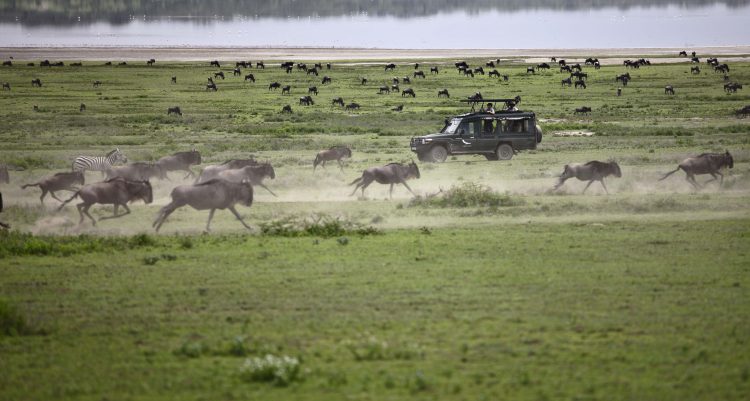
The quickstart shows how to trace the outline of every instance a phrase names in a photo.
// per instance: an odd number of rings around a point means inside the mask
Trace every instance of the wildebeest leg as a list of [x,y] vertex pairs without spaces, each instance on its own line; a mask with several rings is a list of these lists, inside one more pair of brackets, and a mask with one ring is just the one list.
[[594,181],[595,180],[590,180],[582,192],[582,194],[585,193],[588,188]]
[[558,182],[554,187],[553,189],[556,190],[564,184],[564,182],[569,178],[567,177],[563,177],[561,176]]
[[341,160],[342,159],[337,159],[337,161],[342,172],[343,172],[343,164]]
[[606,193],[608,194],[608,190],[605,184],[603,179],[601,179],[599,180],[602,185],[604,188]]
[[[42,189],[42,193],[40,197],[40,201],[43,205],[44,203],[44,199],[47,193],[47,190],[43,188]],[[62,202],[62,201],[58,199],[58,198],[54,196],[54,192],[50,192],[53,197],[58,200]]]
[[159,212],[156,219],[152,225],[152,227],[155,227],[155,231],[158,232],[161,226],[169,215],[173,212],[179,207],[173,201],[171,203],[163,207]]
[[246,224],[234,207],[235,206],[229,206],[228,208],[243,225],[244,226],[248,229],[251,229],[251,227]]
[[408,185],[405,180],[404,182],[402,179],[401,183],[412,193],[412,195],[416,196],[416,195]]
[[[59,199],[56,195],[54,191],[49,191],[50,195],[55,199],[60,202],[63,202],[63,200]],[[43,203],[43,200],[42,201]]]
[[390,184],[389,195],[389,199],[392,199],[392,193],[394,185],[394,183],[392,183]]
[[278,196],[262,183],[259,183],[258,185],[265,189],[274,196],[276,197]]
[[91,205],[85,203],[85,202],[77,205],[80,217],[79,224],[83,224],[82,223],[84,219],[83,215],[85,214],[91,220],[93,225],[96,226],[96,220],[89,214],[88,209],[89,209]]
[[216,209],[210,209],[209,216],[206,227],[206,232],[209,232],[210,230],[210,224],[214,214],[215,210]]
[[119,204],[115,204],[114,207],[114,214],[111,216],[107,216],[100,218],[100,222],[102,220],[116,218],[124,216],[131,213],[131,211],[126,204],[122,204],[123,208],[125,209],[125,213],[123,213],[118,215],[117,213]]

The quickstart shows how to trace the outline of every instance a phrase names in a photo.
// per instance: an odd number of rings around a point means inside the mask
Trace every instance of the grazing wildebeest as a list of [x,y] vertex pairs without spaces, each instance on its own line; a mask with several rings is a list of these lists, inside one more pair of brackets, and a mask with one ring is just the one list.
[[188,173],[184,178],[196,176],[191,170],[189,166],[201,164],[202,160],[201,155],[197,150],[193,149],[194,150],[174,153],[173,155],[165,156],[159,159],[156,163],[164,170],[165,174],[171,171],[185,171]]
[[337,104],[342,107],[344,106],[344,102],[342,97],[337,97],[332,100],[332,105],[336,105]]
[[550,65],[547,63],[541,63],[537,65],[537,69],[541,70],[544,69],[550,69]]
[[750,105],[747,105],[742,108],[735,111],[735,115],[739,118],[743,118],[748,116],[749,114],[750,116]]
[[206,91],[212,90],[213,91],[217,91],[218,89],[215,83],[211,82],[206,85]]
[[674,95],[675,93],[674,88],[670,85],[666,85],[664,89],[664,93],[667,94]]
[[560,67],[560,72],[568,72],[568,73],[572,72],[572,68],[571,70],[570,66],[564,65]]
[[561,86],[572,86],[572,80],[571,78],[568,78],[561,80]]
[[481,92],[476,92],[476,93],[468,97],[468,100],[473,101],[481,101],[483,98]]
[[287,86],[283,86],[281,92],[282,96],[284,94],[290,94],[291,86],[289,85],[285,85]]
[[443,89],[439,91],[438,92],[438,97],[445,97],[450,98],[450,95],[448,90],[447,89]]
[[420,172],[418,166],[412,161],[408,166],[401,163],[390,163],[381,167],[375,167],[369,168],[363,171],[362,176],[352,181],[349,185],[356,185],[350,196],[354,195],[360,187],[362,190],[362,196],[364,196],[364,191],[374,180],[381,184],[390,184],[389,196],[392,198],[392,192],[395,184],[403,184],[414,196],[415,194],[405,181],[412,178],[420,179]]
[[[103,64],[106,66],[111,66],[112,64],[112,62],[110,61],[106,62]],[[44,66],[43,65],[44,62],[41,62],[40,65],[40,66]]]
[[282,107],[282,109],[281,113],[289,113],[289,114],[293,113],[292,109],[290,105],[286,105]]
[[627,86],[627,84],[631,78],[629,73],[625,73],[627,74],[623,74],[616,76],[615,80],[616,82],[619,81],[621,82],[623,86]]
[[492,60],[491,60],[485,63],[486,68],[487,67],[494,68],[496,66],[494,61]]
[[327,63],[326,65],[326,69],[329,70],[332,68],[332,64],[331,63]]
[[416,97],[414,90],[411,88],[407,88],[401,92],[402,97],[406,96],[410,96],[414,98]]
[[578,108],[575,109],[574,114],[588,114],[592,111],[591,107],[585,106]]
[[289,66],[285,68],[285,73],[290,74],[293,72],[293,67],[291,66]]
[[102,84],[102,82],[98,80],[97,80],[93,82],[93,87],[100,87]]
[[332,78],[328,76],[324,76],[321,83],[323,85],[332,83]]
[[28,65],[26,66],[30,67],[34,67],[35,65],[35,63],[31,62],[26,64]]
[[419,69],[420,64],[419,63],[415,63],[414,65],[414,69],[416,70]]
[[86,109],[86,105],[83,103],[81,103],[79,107],[79,111],[82,112],[84,112]]
[[385,65],[384,71],[393,70],[397,67],[396,66],[394,63],[389,63]]
[[431,67],[430,69],[430,73],[433,74],[433,73],[435,74],[439,74],[439,69],[436,65],[435,67]]
[[425,75],[423,71],[416,71],[413,73],[413,77],[416,78],[418,77],[425,78]]
[[579,71],[578,71],[571,73],[571,77],[574,77],[578,79],[579,80],[583,80],[587,79],[588,75]]
[[221,78],[223,81],[225,78],[224,73],[222,72],[216,72],[218,73],[214,73],[214,78]]
[[153,65],[156,61],[156,60],[152,58],[147,61],[147,65],[152,66],[153,66]]
[[6,82],[2,84],[3,91],[4,90],[11,90],[11,87],[9,83]]
[[743,89],[743,88],[742,84],[736,83],[728,83],[724,85],[724,91],[730,93],[736,93],[738,89]]
[[360,105],[357,103],[353,102],[349,104],[348,103],[345,107],[345,110],[358,110],[360,109]]
[[584,164],[570,164],[565,166],[562,174],[559,178],[559,182],[554,187],[555,190],[562,186],[567,179],[574,177],[582,181],[589,181],[582,193],[584,193],[594,181],[600,181],[607,194],[609,193],[603,179],[610,175],[617,177],[621,177],[621,171],[619,165],[615,162],[590,161]]
[[9,61],[4,61],[2,64],[2,66],[12,66],[12,61],[8,60]]
[[527,66],[526,73],[530,73],[534,74],[535,72],[535,68],[531,66],[529,66],[528,68]]
[[593,65],[600,61],[596,58],[592,58],[590,57],[585,60],[585,65]]
[[176,76],[172,76],[171,79],[171,83],[173,84],[177,84],[177,78]]
[[403,111],[404,105],[402,104],[399,105],[392,108],[391,107],[391,111],[399,112]]
[[[112,216],[103,217],[99,220],[121,217],[130,213],[127,203],[135,200],[142,199],[147,205],[153,201],[152,188],[148,181],[131,181],[119,177],[114,179],[102,182],[87,185],[78,190],[72,197],[64,201],[60,206],[58,210],[60,210],[69,202],[77,197],[81,198],[82,202],[76,205],[80,216],[79,225],[84,221],[84,214],[91,219],[93,225],[96,225],[96,221],[88,212],[89,208],[94,204],[114,204],[114,212]],[[122,214],[118,214],[118,207],[122,205],[126,212]]]
[[311,75],[317,76],[319,75],[318,70],[317,68],[310,68],[312,69],[308,69],[306,73],[307,75]]
[[500,72],[495,69],[494,69],[488,73],[488,77],[500,77]]
[[238,183],[245,181],[249,181],[250,184],[260,186],[268,191],[272,196],[277,197],[277,195],[262,183],[265,177],[275,179],[275,171],[270,163],[263,163],[252,166],[246,166],[240,169],[233,169],[221,171],[216,178],[228,181]]
[[581,64],[577,63],[573,65],[572,64],[571,69],[574,69],[578,71],[579,72],[583,71],[582,70]]
[[255,78],[253,74],[248,74],[244,76],[244,81],[248,81],[249,80],[255,83]]
[[215,60],[210,62],[210,66],[217,66],[215,67],[219,68],[221,67],[219,61]]
[[318,90],[316,86],[313,86],[308,88],[308,94],[313,94],[318,95]]
[[237,68],[233,69],[233,76],[240,76],[242,73],[240,68]]
[[397,77],[393,77],[392,79],[392,83],[395,84],[399,84],[400,82],[399,78]]
[[169,107],[168,110],[167,115],[173,114],[173,113],[178,115],[181,116],[183,115],[179,106]]
[[464,76],[471,76],[473,79],[474,75],[473,71],[469,69],[465,69],[464,71],[463,69]]
[[477,74],[484,75],[485,73],[483,67],[478,67],[473,70],[473,72]]
[[256,62],[256,68],[263,69],[265,69],[265,66],[263,61],[259,61],[261,62]]
[[378,94],[389,94],[390,92],[390,88],[387,86],[381,86],[379,89]]
[[[403,83],[406,83],[411,84],[411,81],[409,77],[407,76],[406,76],[402,78]],[[397,81],[396,83],[398,83]]]
[[255,159],[249,158],[251,159],[235,159],[229,160],[219,165],[212,165],[208,166],[202,171],[200,175],[197,179],[195,183],[205,182],[209,180],[217,177],[218,173],[225,170],[242,168],[246,166],[255,165],[259,164]]
[[327,161],[331,161],[336,160],[338,163],[341,170],[343,171],[343,163],[341,159],[346,158],[351,158],[352,154],[351,149],[345,146],[334,146],[330,148],[330,149],[318,152],[313,162],[314,172],[319,164],[324,168]]
[[618,87],[616,91],[616,96],[619,96],[617,97],[621,96],[622,92],[622,88],[620,88]]
[[586,89],[586,85],[585,81],[581,80],[578,80],[574,82],[574,87],[577,88],[582,87],[580,88]]
[[395,84],[391,85],[391,91],[400,92],[400,88],[398,84]]
[[194,185],[184,185],[174,188],[171,193],[172,201],[161,209],[152,225],[157,232],[170,214],[176,209],[185,205],[189,205],[197,210],[210,210],[208,221],[206,225],[206,231],[210,231],[210,224],[216,209],[229,209],[246,228],[250,229],[233,206],[238,202],[248,207],[253,203],[253,189],[250,182],[235,183],[219,179],[213,179],[203,183]]
[[722,185],[724,176],[720,171],[723,167],[733,168],[733,156],[727,151],[724,153],[704,153],[697,156],[688,158],[682,161],[676,169],[664,175],[659,181],[662,181],[677,171],[682,170],[687,174],[686,179],[691,184],[697,189],[701,187],[695,179],[695,175],[709,174],[714,178],[706,182],[707,183],[717,179],[717,174],[721,177],[720,186]]
[[699,67],[698,66],[694,66],[690,68],[691,74],[700,74],[701,71]]
[[469,65],[464,61],[459,61],[454,64],[457,69],[462,68],[467,69]]
[[153,178],[163,179],[167,179],[166,171],[162,168],[160,164],[156,163],[135,162],[125,166],[111,167],[106,170],[106,178],[107,180],[119,177],[134,181],[148,181]]
[[299,98],[299,105],[309,106],[310,105],[314,105],[314,101],[312,97],[308,95],[304,96]]
[[38,78],[34,79],[31,82],[32,87],[36,86],[37,87],[42,87],[42,84],[40,79]]
[[45,196],[49,192],[51,196],[59,202],[64,202],[56,196],[55,191],[65,190],[74,192],[79,189],[73,186],[77,184],[82,185],[86,184],[83,172],[79,171],[74,172],[61,172],[45,178],[35,183],[27,184],[20,187],[23,189],[34,186],[38,187],[43,191],[40,197],[40,201],[43,205]]
[[367,78],[361,78],[361,85],[363,85],[367,84],[368,81]]
[[274,83],[269,84],[269,86],[268,90],[275,90],[280,88],[281,86],[281,84],[277,82],[272,82]]

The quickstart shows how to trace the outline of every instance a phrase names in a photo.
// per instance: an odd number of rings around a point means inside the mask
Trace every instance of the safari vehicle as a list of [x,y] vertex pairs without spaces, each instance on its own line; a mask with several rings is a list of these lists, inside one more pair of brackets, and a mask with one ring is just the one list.
[[[412,138],[410,142],[411,150],[416,153],[420,161],[442,163],[450,155],[479,154],[483,155],[489,160],[510,160],[519,150],[535,149],[542,138],[541,128],[537,125],[535,113],[515,110],[515,99],[484,99],[478,100],[470,99],[464,101],[472,104],[472,111],[466,114],[459,115],[447,120],[442,130],[438,133]],[[485,112],[485,103],[503,104],[510,105],[509,110],[496,111],[495,113]],[[478,112],[473,110],[477,103],[483,103]]]

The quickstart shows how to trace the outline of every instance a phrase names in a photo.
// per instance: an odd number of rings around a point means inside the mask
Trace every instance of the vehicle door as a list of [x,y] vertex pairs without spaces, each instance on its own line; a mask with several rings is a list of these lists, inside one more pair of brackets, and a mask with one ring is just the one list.
[[497,146],[498,140],[496,136],[496,132],[498,125],[502,122],[491,116],[481,118],[480,122],[478,135],[472,145],[472,151],[475,153],[483,153],[494,152]]
[[497,131],[499,142],[510,142],[514,149],[530,149],[534,148],[536,137],[535,126],[531,117],[522,117],[509,117],[503,120],[499,125],[501,130]]
[[456,154],[471,153],[476,145],[477,137],[479,133],[480,125],[480,120],[475,118],[467,119],[461,122],[457,130],[457,135],[453,137],[450,143],[451,153]]

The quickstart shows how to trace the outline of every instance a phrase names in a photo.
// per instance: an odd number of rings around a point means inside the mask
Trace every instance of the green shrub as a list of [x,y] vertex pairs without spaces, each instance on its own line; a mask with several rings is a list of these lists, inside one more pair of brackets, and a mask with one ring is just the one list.
[[269,236],[292,237],[314,236],[326,238],[339,237],[355,234],[362,236],[380,234],[380,231],[370,226],[364,226],[358,223],[343,220],[325,215],[316,215],[306,218],[302,218],[295,216],[290,216],[280,219],[260,224],[261,234]]
[[418,196],[414,198],[409,202],[408,206],[412,207],[416,206],[429,207],[452,207],[456,208],[477,207],[503,207],[524,205],[524,201],[506,194],[500,194],[488,187],[483,185],[470,182],[466,182],[456,186],[452,186],[449,190],[430,196]]
[[298,358],[286,356],[276,356],[268,354],[264,357],[254,357],[246,359],[240,369],[240,375],[243,380],[250,382],[268,382],[278,386],[287,386],[293,382],[300,380],[300,362]]
[[5,336],[14,336],[30,334],[30,329],[25,318],[15,307],[4,300],[0,299],[0,337]]

